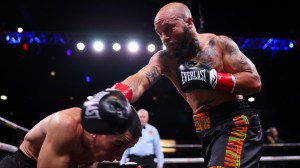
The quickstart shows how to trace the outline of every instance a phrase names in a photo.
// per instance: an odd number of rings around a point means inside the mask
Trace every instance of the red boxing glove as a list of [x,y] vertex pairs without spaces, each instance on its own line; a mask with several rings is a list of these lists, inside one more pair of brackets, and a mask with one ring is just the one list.
[[232,74],[226,73],[217,73],[216,77],[217,81],[216,79],[216,84],[214,88],[216,90],[221,90],[226,91],[232,93],[233,93],[235,86],[235,78]]
[[123,93],[123,94],[127,99],[129,102],[132,100],[132,95],[133,93],[131,88],[129,88],[131,87],[127,85],[122,83],[117,83],[111,88],[118,90]]

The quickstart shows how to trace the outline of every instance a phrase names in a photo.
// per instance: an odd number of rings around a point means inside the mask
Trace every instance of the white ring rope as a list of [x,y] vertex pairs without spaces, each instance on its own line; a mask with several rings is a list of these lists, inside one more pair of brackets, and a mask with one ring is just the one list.
[[300,143],[278,143],[274,144],[264,144],[264,147],[299,147],[300,145]]
[[[275,144],[263,144],[264,147],[299,147],[300,145],[300,143],[279,143]],[[167,146],[162,146],[162,148],[202,148],[202,145],[198,144],[179,144],[181,145]]]
[[[268,162],[285,161],[295,161],[300,160],[300,156],[263,156],[260,158],[260,162]],[[164,161],[166,163],[204,163],[204,159],[202,158],[165,158]]]
[[[263,156],[260,158],[260,162],[268,162],[285,161],[298,161],[300,160],[300,156]],[[164,158],[164,163],[204,163],[204,159],[202,158]],[[156,158],[155,161],[157,161]]]
[[[298,161],[300,160],[300,156],[263,156],[260,158],[260,162],[269,162],[286,161]],[[167,164],[184,163],[204,163],[204,158],[164,158],[164,163]],[[119,162],[117,161],[109,162],[111,161],[104,161],[100,163],[109,164],[119,164]],[[155,162],[157,162],[157,160],[155,157]]]
[[15,152],[19,149],[15,146],[4,143],[0,142],[0,150],[6,151],[9,152]]
[[260,161],[266,162],[271,161],[296,161],[300,160],[300,156],[265,156],[261,157]]
[[1,117],[0,118],[0,123],[1,123],[6,126],[15,130],[21,131],[21,132],[25,133],[29,132],[29,130],[14,123]]

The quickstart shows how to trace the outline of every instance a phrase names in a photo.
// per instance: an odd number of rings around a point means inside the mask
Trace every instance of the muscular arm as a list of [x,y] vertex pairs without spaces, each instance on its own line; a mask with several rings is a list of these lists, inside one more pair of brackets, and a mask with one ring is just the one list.
[[38,158],[38,167],[47,168],[47,167],[52,168],[52,167],[61,168],[66,168],[70,166],[70,151],[73,147],[72,145],[76,142],[75,137],[76,133],[76,124],[68,117],[63,117],[54,115],[49,121],[48,125],[49,123],[47,134],[43,144],[40,151]]
[[132,98],[131,102],[134,102],[139,99],[146,90],[155,83],[162,74],[163,70],[161,64],[161,62],[159,58],[159,53],[154,54],[151,59],[147,65],[140,70],[135,74],[130,76],[123,81],[122,83],[126,84],[126,85],[130,86],[133,92]]
[[234,94],[241,94],[243,95],[256,93],[260,91],[261,86],[261,82],[260,77],[257,71],[255,66],[239,49],[237,45],[234,41],[229,38],[225,36],[219,36],[220,43],[223,49],[223,65],[225,72],[232,73],[234,76],[236,81],[235,85]]

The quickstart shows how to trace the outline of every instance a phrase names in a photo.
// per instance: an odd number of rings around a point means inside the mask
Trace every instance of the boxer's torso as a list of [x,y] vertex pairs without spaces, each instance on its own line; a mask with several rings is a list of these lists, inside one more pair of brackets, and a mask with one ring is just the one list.
[[163,71],[166,76],[170,79],[180,93],[188,103],[192,109],[194,113],[197,113],[205,111],[211,107],[213,107],[224,102],[242,98],[242,96],[219,91],[202,89],[194,90],[189,93],[184,93],[180,88],[180,86],[177,73],[177,69],[180,62],[189,61],[193,61],[200,65],[205,65],[211,68],[215,68],[217,72],[226,72],[223,67],[222,54],[223,53],[220,44],[216,40],[217,36],[212,34],[199,34],[198,38],[201,44],[200,51],[195,55],[189,56],[189,58],[185,58],[182,60],[172,58],[165,55],[161,56]]
[[[26,135],[23,142],[20,147],[21,150],[30,158],[37,160],[42,146],[43,144],[48,131],[49,122],[54,115],[66,115],[70,116],[75,119],[74,122],[76,122],[80,123],[81,119],[80,120],[81,109],[77,108],[74,108],[70,109],[55,113],[47,117],[34,126]],[[78,138],[73,139],[71,143],[74,150],[73,150],[69,153],[70,157],[70,164],[75,165],[83,163],[88,163],[93,161],[94,157],[91,151],[87,150],[87,149],[84,145],[82,136],[83,132],[83,130],[79,123],[76,132]]]
[[34,126],[26,135],[24,139],[24,140],[20,146],[20,149],[29,157],[36,160],[38,159],[38,156],[43,143],[47,133],[47,124],[52,116],[53,115],[51,115],[47,117]]

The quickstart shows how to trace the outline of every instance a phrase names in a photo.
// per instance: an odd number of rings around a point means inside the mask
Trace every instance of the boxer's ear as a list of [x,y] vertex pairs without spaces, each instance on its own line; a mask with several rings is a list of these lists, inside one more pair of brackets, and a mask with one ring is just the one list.
[[189,27],[194,25],[193,20],[193,18],[189,17],[188,17],[185,22],[187,23]]

